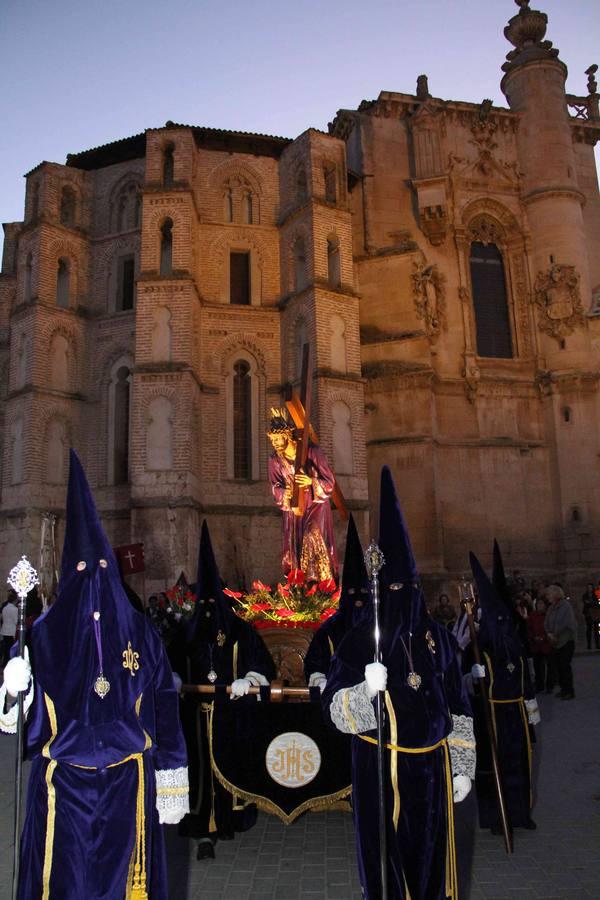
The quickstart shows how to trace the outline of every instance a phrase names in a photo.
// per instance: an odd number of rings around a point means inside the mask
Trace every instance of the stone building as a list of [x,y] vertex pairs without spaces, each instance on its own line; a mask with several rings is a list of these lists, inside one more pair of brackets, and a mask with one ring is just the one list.
[[432,98],[425,75],[418,79],[416,95],[389,92],[336,115],[327,135],[311,128],[294,140],[173,123],[69,157],[65,165],[43,162],[27,175],[24,222],[6,224],[0,292],[0,439],[1,453],[0,564],[5,571],[23,551],[38,559],[43,513],[56,513],[60,544],[69,445],[81,451],[114,543],[145,542],[148,588],[163,588],[183,569],[193,575],[200,519],[208,516],[224,571],[231,582],[279,576],[280,521],[267,485],[268,413],[299,378],[302,344],[309,339],[315,350],[313,419],[365,538],[378,500],[378,473],[384,461],[394,470],[422,569],[441,583],[464,570],[470,547],[487,558],[494,535],[501,540],[510,568],[580,579],[600,568],[599,391],[600,347],[600,204],[594,157],[600,126],[594,67],[590,67],[586,97],[565,94],[566,67],[546,37],[546,16],[524,3],[504,31],[512,46],[501,83],[509,108]]

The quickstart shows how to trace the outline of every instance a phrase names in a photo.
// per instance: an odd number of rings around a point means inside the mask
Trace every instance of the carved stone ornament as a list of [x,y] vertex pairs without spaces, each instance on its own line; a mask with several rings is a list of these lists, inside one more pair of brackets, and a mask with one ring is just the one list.
[[432,245],[433,246],[439,246],[444,242],[448,229],[448,219],[446,207],[442,205],[437,205],[433,206],[424,206],[419,209],[420,227]]
[[492,244],[500,244],[502,240],[503,236],[502,230],[494,220],[486,216],[478,216],[469,224],[469,234],[471,242],[478,242],[485,245]]
[[413,297],[418,318],[424,322],[425,331],[429,338],[435,338],[445,326],[446,322],[445,284],[446,278],[438,269],[436,265],[426,265],[413,261],[413,271],[411,275],[413,286]]
[[584,317],[579,288],[579,276],[573,266],[554,264],[545,272],[538,272],[535,283],[535,301],[539,309],[538,324],[540,330],[554,338],[560,340],[572,333],[578,325],[584,324]]
[[466,395],[469,402],[474,405],[481,378],[481,372],[473,353],[465,353],[465,364],[461,374],[465,380],[464,386]]

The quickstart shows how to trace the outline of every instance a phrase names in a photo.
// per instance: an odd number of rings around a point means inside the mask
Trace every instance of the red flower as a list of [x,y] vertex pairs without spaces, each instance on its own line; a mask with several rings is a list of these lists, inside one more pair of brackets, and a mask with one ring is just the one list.
[[177,601],[178,606],[182,607],[184,602],[184,601],[183,597],[179,597],[178,596]]
[[223,593],[235,599],[238,599],[242,597],[242,593],[240,592],[235,592],[227,588],[223,588]]
[[328,608],[321,613],[320,617],[321,621],[323,621],[329,618],[334,614],[335,614],[336,610],[335,608]]
[[288,586],[280,583],[278,583],[277,588],[278,592],[282,595],[286,597],[289,597],[290,593]]
[[310,597],[314,595],[316,592],[317,588],[317,584],[315,583],[310,589],[306,591],[306,597]]
[[271,609],[270,604],[266,603],[255,603],[251,605],[250,609],[253,611],[263,611]]
[[337,587],[339,588],[331,595],[331,598],[332,602],[338,602],[340,598],[341,594],[341,587]]
[[301,585],[305,584],[306,579],[305,574],[301,569],[293,569],[287,574],[287,578],[288,584],[293,585]]
[[161,598],[159,598],[158,603],[158,607],[164,609],[165,605],[165,603],[163,599]]
[[330,594],[334,592],[336,588],[336,584],[334,578],[330,578],[319,582],[318,587],[319,591]]
[[256,580],[252,583],[252,587],[254,591],[264,591],[271,592],[271,586],[263,584],[260,580]]
[[294,611],[286,608],[280,608],[275,610],[276,615],[281,618],[286,618],[294,615]]

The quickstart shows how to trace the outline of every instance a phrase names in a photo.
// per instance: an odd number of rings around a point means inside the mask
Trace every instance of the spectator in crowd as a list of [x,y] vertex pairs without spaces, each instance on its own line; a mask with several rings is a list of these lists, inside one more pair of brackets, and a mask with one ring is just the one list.
[[437,604],[432,613],[432,617],[437,623],[450,630],[452,630],[457,618],[454,608],[450,602],[450,598],[445,592],[439,595]]
[[594,589],[594,584],[589,582],[582,596],[582,610],[586,628],[586,635],[587,649],[591,650],[592,634],[593,632],[596,649],[600,649],[600,599],[597,595],[599,592]]
[[2,640],[0,650],[0,663],[3,667],[9,658],[10,650],[15,640],[18,621],[18,611],[16,595],[11,591],[9,595],[8,600],[2,610],[2,620],[0,628],[0,635]]
[[558,696],[564,700],[572,700],[575,696],[573,683],[572,660],[575,646],[576,628],[576,621],[574,612],[570,602],[566,599],[564,591],[558,584],[552,584],[544,591],[550,606],[546,615],[545,626],[552,649],[551,656],[555,663],[560,689]]
[[548,693],[552,693],[554,682],[554,672],[550,662],[551,645],[545,627],[545,622],[548,605],[545,597],[540,597],[537,602],[535,610],[530,613],[527,619],[528,639],[533,658],[534,666],[536,691],[540,692],[544,690]]

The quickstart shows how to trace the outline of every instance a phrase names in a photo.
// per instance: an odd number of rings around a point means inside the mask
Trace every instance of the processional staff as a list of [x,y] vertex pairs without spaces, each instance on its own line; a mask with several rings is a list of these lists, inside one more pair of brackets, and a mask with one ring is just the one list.
[[[385,792],[385,740],[384,727],[385,723],[384,700],[384,692],[379,690],[376,696],[375,707],[377,723],[377,759],[378,781],[379,835],[381,886],[381,894],[382,900],[388,899],[386,815]],[[382,664],[380,622],[379,613],[380,602],[379,589],[379,572],[385,562],[384,555],[373,539],[365,553],[365,563],[371,587],[374,615],[374,634],[375,650],[374,661]]]
[[[17,898],[19,874],[21,827],[22,786],[24,734],[24,691],[18,691],[16,770],[15,783],[13,881],[12,894],[13,900]],[[25,652],[25,621],[26,599],[33,587],[39,584],[37,573],[24,555],[10,573],[6,581],[19,597],[18,636],[18,655],[23,659]]]
[[[506,853],[510,855],[513,851],[513,836],[508,820],[507,811],[500,774],[496,736],[493,728],[490,707],[490,700],[483,684],[480,680],[478,690],[482,700],[483,712],[491,749],[494,784],[500,812],[502,829]],[[473,614],[475,603],[475,597],[472,582],[463,577],[459,584],[460,598],[467,617],[475,661],[478,666],[482,665],[481,653],[478,643]]]

